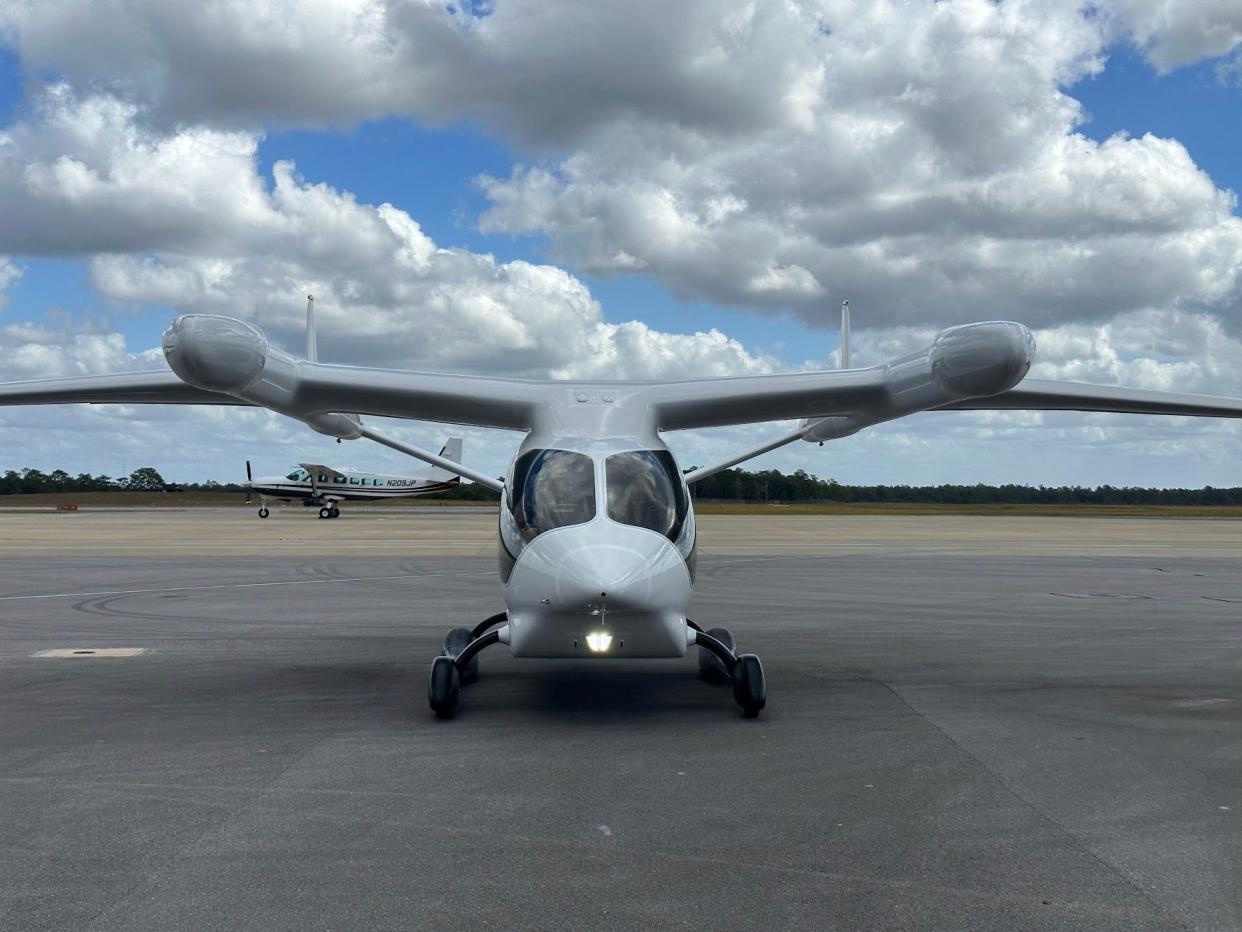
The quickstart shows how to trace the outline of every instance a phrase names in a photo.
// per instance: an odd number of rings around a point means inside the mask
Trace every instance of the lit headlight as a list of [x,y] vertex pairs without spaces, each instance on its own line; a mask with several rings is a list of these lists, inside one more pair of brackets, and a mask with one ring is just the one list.
[[612,635],[606,632],[594,632],[586,635],[586,641],[589,649],[593,652],[599,653],[606,652],[610,649],[613,639]]

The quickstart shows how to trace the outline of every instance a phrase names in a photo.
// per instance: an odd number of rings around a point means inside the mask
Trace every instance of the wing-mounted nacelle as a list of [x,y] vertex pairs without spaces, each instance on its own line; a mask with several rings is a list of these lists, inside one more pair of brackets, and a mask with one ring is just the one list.
[[232,318],[206,315],[185,315],[174,320],[162,335],[162,348],[170,368],[186,383],[205,390],[223,393],[301,420],[316,431],[340,439],[356,439],[362,436],[362,421],[357,415],[305,410],[299,403],[300,361],[288,353],[271,346],[265,334],[255,326]]
[[801,438],[809,442],[823,442],[848,436],[867,426],[920,411],[937,408],[967,399],[993,396],[1007,391],[1022,381],[1030,367],[1035,351],[1035,341],[1029,329],[1019,323],[995,321],[958,326],[939,332],[927,349],[895,360],[882,367],[886,398],[882,403],[863,407],[849,414],[806,419],[801,426]]
[[926,353],[933,377],[949,400],[991,396],[1009,390],[1024,378],[1030,367],[1036,348],[1034,337],[1027,327],[1016,322],[995,321],[958,326],[940,331]]

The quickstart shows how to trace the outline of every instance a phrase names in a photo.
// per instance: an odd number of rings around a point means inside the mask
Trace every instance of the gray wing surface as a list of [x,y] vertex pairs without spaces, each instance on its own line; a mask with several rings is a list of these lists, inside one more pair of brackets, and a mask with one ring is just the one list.
[[1242,399],[1152,390],[1027,378],[1006,392],[991,397],[970,399],[940,406],[937,410],[1067,410],[1071,411],[1242,418]]
[[711,427],[841,414],[870,409],[885,404],[890,394],[885,368],[831,371],[649,383],[640,387],[655,410],[657,426],[663,430]]
[[538,402],[552,392],[563,391],[559,384],[488,377],[414,372],[316,364],[302,364],[294,401],[299,409],[310,411],[345,411],[366,415],[385,416],[506,429],[525,429],[530,428]]
[[202,404],[243,406],[249,404],[228,395],[207,391],[188,385],[169,370],[46,380],[0,383],[0,405],[81,403],[120,404]]
[[[296,385],[280,398],[288,412],[297,415],[339,411],[512,429],[529,428],[536,402],[547,392],[564,392],[563,385],[508,379],[422,373],[303,363],[297,369]],[[251,406],[255,403],[231,395],[190,386],[170,370],[45,380],[0,383],[0,406],[75,403],[125,404],[199,404]]]

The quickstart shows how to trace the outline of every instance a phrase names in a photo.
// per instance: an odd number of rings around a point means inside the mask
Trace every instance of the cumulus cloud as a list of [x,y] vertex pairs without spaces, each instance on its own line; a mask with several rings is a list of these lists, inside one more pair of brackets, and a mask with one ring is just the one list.
[[12,260],[4,256],[0,256],[0,309],[8,303],[7,289],[21,277],[22,271]]
[[[132,252],[159,242],[201,251],[233,225],[279,227],[252,168],[255,126],[353,121],[394,113],[434,122],[476,120],[551,157],[517,166],[509,177],[480,179],[492,205],[480,222],[485,232],[547,236],[553,258],[588,274],[653,276],[679,295],[761,310],[793,308],[814,325],[831,299],[847,296],[870,313],[863,326],[1013,315],[1036,325],[1158,306],[1223,307],[1236,293],[1242,234],[1232,193],[1218,189],[1178,142],[1149,136],[1094,142],[1075,132],[1085,115],[1067,87],[1104,67],[1110,37],[1121,34],[1151,52],[1182,42],[1181,58],[1228,51],[1228,42],[1185,43],[1178,35],[1231,36],[1232,4],[1178,5],[1128,0],[1086,6],[1079,0],[832,1],[744,5],[712,0],[653,6],[514,0],[492,5],[409,2],[180,4],[162,0],[9,4],[0,23],[28,69],[48,69],[76,87],[107,91],[74,103],[66,86],[54,88],[40,116],[0,137],[0,188],[26,222],[25,251],[65,249],[49,226],[71,215],[78,250]],[[180,176],[175,165],[209,150],[209,163]],[[120,122],[128,133],[101,139],[96,127]],[[216,203],[229,217],[204,219]],[[125,221],[99,230],[98,217]]]
[[59,84],[41,100],[33,116],[0,136],[0,225],[0,245],[30,253],[91,253],[92,281],[105,296],[124,302],[169,305],[185,311],[231,314],[254,319],[292,346],[301,343],[301,295],[314,292],[324,333],[324,355],[338,361],[536,375],[589,371],[602,375],[693,374],[687,364],[708,372],[764,372],[772,364],[717,333],[667,334],[638,324],[610,325],[586,285],[563,269],[438,246],[409,214],[389,204],[365,205],[348,192],[301,179],[290,161],[277,163],[270,181],[257,173],[257,136],[190,127],[168,134],[143,126],[134,107],[111,98],[80,98]]
[[814,32],[821,16],[815,4],[758,4],[743,8],[727,0],[671,4],[648,0],[588,5],[552,0],[509,0],[495,4],[446,4],[413,0],[279,0],[269,3],[219,2],[187,5],[173,0],[15,0],[0,15],[0,28],[31,70],[52,70],[77,86],[95,88],[138,103],[162,124],[198,123],[236,127],[346,123],[395,113],[436,122],[470,119],[484,121],[536,146],[564,143],[627,112],[654,112],[671,120],[700,126],[741,127],[798,117],[814,94],[818,63],[807,59],[806,47],[788,46],[791,27]]
[[485,231],[548,236],[554,258],[598,275],[654,275],[681,296],[773,311],[792,307],[813,325],[823,322],[828,299],[850,298],[860,310],[861,326],[887,326],[924,320],[947,324],[982,317],[1015,317],[1036,326],[1081,319],[1099,320],[1148,307],[1233,308],[1242,258],[1242,230],[1233,193],[1217,188],[1177,140],[1120,135],[1098,143],[1075,131],[1086,115],[1065,88],[1102,67],[1106,31],[1074,3],[829,4],[821,31],[789,35],[793,47],[812,48],[823,68],[817,94],[800,121],[786,120],[731,137],[635,116],[597,132],[562,159],[518,165],[507,178],[483,177],[480,182],[492,205],[480,224]]
[[1166,72],[1202,59],[1219,57],[1230,52],[1242,44],[1242,6],[1232,0],[1195,0],[1186,3],[1175,0],[1112,0],[1111,6],[1121,31],[1129,37],[1159,71]]

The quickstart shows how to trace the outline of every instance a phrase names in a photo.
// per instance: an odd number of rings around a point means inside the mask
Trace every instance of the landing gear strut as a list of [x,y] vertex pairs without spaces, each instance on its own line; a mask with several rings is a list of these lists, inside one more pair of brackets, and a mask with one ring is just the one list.
[[501,612],[488,618],[473,629],[459,627],[451,629],[445,637],[442,654],[433,660],[428,683],[428,698],[430,706],[438,718],[449,718],[454,714],[459,699],[461,686],[478,678],[478,654],[487,647],[500,641],[499,632],[491,629],[507,620],[507,613]]
[[766,685],[763,669],[759,658],[753,654],[735,654],[733,635],[725,628],[715,628],[704,631],[691,623],[695,633],[695,641],[702,649],[700,656],[700,675],[710,681],[726,681],[731,683],[735,700],[741,708],[743,717],[755,719],[766,704]]

